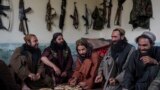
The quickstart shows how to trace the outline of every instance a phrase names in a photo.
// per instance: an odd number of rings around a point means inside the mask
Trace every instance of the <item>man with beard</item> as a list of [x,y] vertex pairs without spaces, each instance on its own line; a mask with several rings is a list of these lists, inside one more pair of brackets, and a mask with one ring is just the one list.
[[70,49],[64,39],[62,33],[56,33],[54,34],[49,47],[46,48],[42,54],[42,55],[41,59],[44,64],[45,64],[46,74],[53,78],[53,80],[55,83],[56,84],[67,83],[67,82],[71,75],[72,71],[72,67],[73,61]]
[[158,72],[159,68],[158,63],[160,60],[160,48],[156,46],[154,46],[154,41],[155,43],[156,38],[154,34],[150,32],[144,32],[144,33],[136,38],[136,40],[135,40],[138,45],[138,49],[132,53],[131,57],[130,57],[128,65],[126,71],[124,79],[124,84],[123,82],[124,88],[125,88],[129,90],[147,90],[149,85],[156,76]]
[[43,74],[43,66],[41,62],[40,64],[41,53],[40,49],[38,47],[38,41],[37,37],[33,34],[27,34],[24,38],[25,43],[20,47],[16,48],[11,58],[10,63],[10,67],[13,74],[17,82],[18,83],[22,86],[27,86],[27,88],[34,89],[38,89],[44,87],[51,87],[52,89],[53,82],[52,84],[52,79],[51,79]]
[[104,89],[105,90],[121,90],[122,88],[121,84],[123,80],[124,73],[126,68],[126,64],[128,61],[128,59],[133,51],[135,50],[135,48],[127,42],[127,40],[125,36],[125,32],[124,30],[120,28],[115,28],[117,29],[114,29],[111,36],[112,38],[112,42],[109,50],[104,57],[102,61],[98,70],[98,75],[96,76],[95,83],[99,83],[103,81],[104,80],[105,80]]
[[76,63],[76,67],[72,76],[69,81],[69,84],[72,86],[78,85],[82,87],[83,89],[88,90],[92,88],[93,88],[94,82],[95,77],[98,69],[98,67],[100,63],[100,58],[97,52],[92,51],[93,49],[91,45],[91,44],[88,43],[86,39],[79,39],[81,40],[77,40],[76,43],[76,48],[78,55]]

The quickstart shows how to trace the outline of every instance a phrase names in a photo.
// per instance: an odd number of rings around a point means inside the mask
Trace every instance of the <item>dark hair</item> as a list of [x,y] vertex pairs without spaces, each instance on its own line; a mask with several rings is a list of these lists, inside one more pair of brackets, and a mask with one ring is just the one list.
[[[78,54],[81,61],[84,62],[82,61],[86,58],[90,58],[92,54],[93,48],[93,47],[90,43],[89,44],[87,40],[82,38],[82,39],[77,40],[76,43],[76,49]],[[85,57],[85,58],[79,55],[78,48],[78,46],[82,46],[81,45],[86,47],[87,51]]]
[[85,39],[80,39],[76,41],[76,49],[78,49],[78,46],[82,45],[86,47],[87,48],[88,48],[92,47],[90,43],[87,43],[89,42]]
[[52,38],[51,42],[56,40],[58,36],[63,36],[62,33],[58,32],[56,33],[54,33]]
[[138,43],[139,39],[143,38],[148,39],[151,45],[152,45],[156,44],[146,35],[142,35],[138,36],[135,40],[136,43]]
[[[50,43],[50,48],[51,48],[56,51],[57,51],[58,47],[57,43],[55,42],[58,36],[63,36],[62,33],[58,32],[56,33],[55,34],[54,32],[53,37]],[[68,46],[65,40],[64,41],[63,49],[66,49]]]

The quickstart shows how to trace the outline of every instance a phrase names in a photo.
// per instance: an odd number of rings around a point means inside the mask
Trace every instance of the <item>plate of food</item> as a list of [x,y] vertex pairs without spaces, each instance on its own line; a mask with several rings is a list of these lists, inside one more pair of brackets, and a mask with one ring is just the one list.
[[56,90],[82,90],[82,88],[78,85],[74,86],[66,85],[58,85],[53,89]]

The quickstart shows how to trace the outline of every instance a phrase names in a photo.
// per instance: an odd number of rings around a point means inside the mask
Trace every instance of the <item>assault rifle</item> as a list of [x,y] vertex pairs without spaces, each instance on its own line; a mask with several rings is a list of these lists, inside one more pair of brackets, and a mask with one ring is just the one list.
[[22,33],[23,32],[24,35],[29,34],[28,26],[27,22],[28,18],[26,17],[26,13],[30,12],[32,10],[29,6],[26,10],[24,6],[24,2],[25,1],[21,0],[19,2],[19,18],[20,20],[19,29]]
[[78,30],[79,21],[78,17],[78,13],[76,5],[76,2],[74,2],[74,14],[69,16],[73,19],[73,24],[76,30],[77,28]]
[[89,26],[89,15],[87,7],[87,4],[85,4],[85,17],[83,14],[82,18],[84,19],[85,23],[84,25],[86,26],[86,33],[84,34],[88,34]]
[[103,1],[100,5],[102,5],[104,7],[99,9],[101,11],[102,11],[103,22],[104,26],[107,22],[106,16],[107,14],[107,7],[106,2],[108,1],[104,0]]
[[56,10],[55,9],[51,7],[51,5],[50,0],[49,0],[47,4],[47,6],[46,10],[47,8],[46,13],[46,18],[45,19],[47,23],[47,27],[48,31],[51,31],[52,29],[52,24],[54,24],[52,20],[54,20],[52,19],[56,16],[56,12],[54,12],[52,15],[52,9],[54,11]]
[[62,31],[63,29],[64,23],[66,12],[66,2],[67,4],[66,0],[62,0],[61,9],[61,13],[59,23],[59,27]]
[[[101,5],[103,6],[103,9],[100,9],[102,11],[103,23],[105,25],[107,23],[107,27],[110,28],[111,10],[112,9],[112,0],[103,0],[103,2],[100,4]],[[107,19],[106,19],[106,15],[107,15]],[[108,15],[107,14],[108,14]]]
[[[3,11],[5,10],[10,10],[10,6],[8,6],[2,5],[2,0],[0,0],[0,16],[4,16],[4,17],[8,18],[7,14]],[[3,29],[8,31],[8,30],[3,24],[1,17],[0,18],[0,29]]]
[[118,6],[115,18],[114,23],[116,25],[121,25],[120,21],[121,15],[123,8],[123,6],[122,6],[125,1],[126,0],[118,0]]
[[110,28],[110,22],[111,16],[112,4],[112,0],[107,0],[108,7],[107,5],[108,9],[108,16],[107,23],[107,27]]

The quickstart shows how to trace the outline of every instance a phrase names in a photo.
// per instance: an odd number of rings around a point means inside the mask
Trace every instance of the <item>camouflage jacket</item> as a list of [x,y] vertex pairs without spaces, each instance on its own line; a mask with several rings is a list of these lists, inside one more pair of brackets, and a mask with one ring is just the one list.
[[150,21],[151,16],[152,18],[153,13],[151,0],[133,0],[133,6],[132,10],[130,14],[130,19],[129,23],[132,24],[133,28],[141,27],[145,29],[150,29],[150,25],[149,27]]

